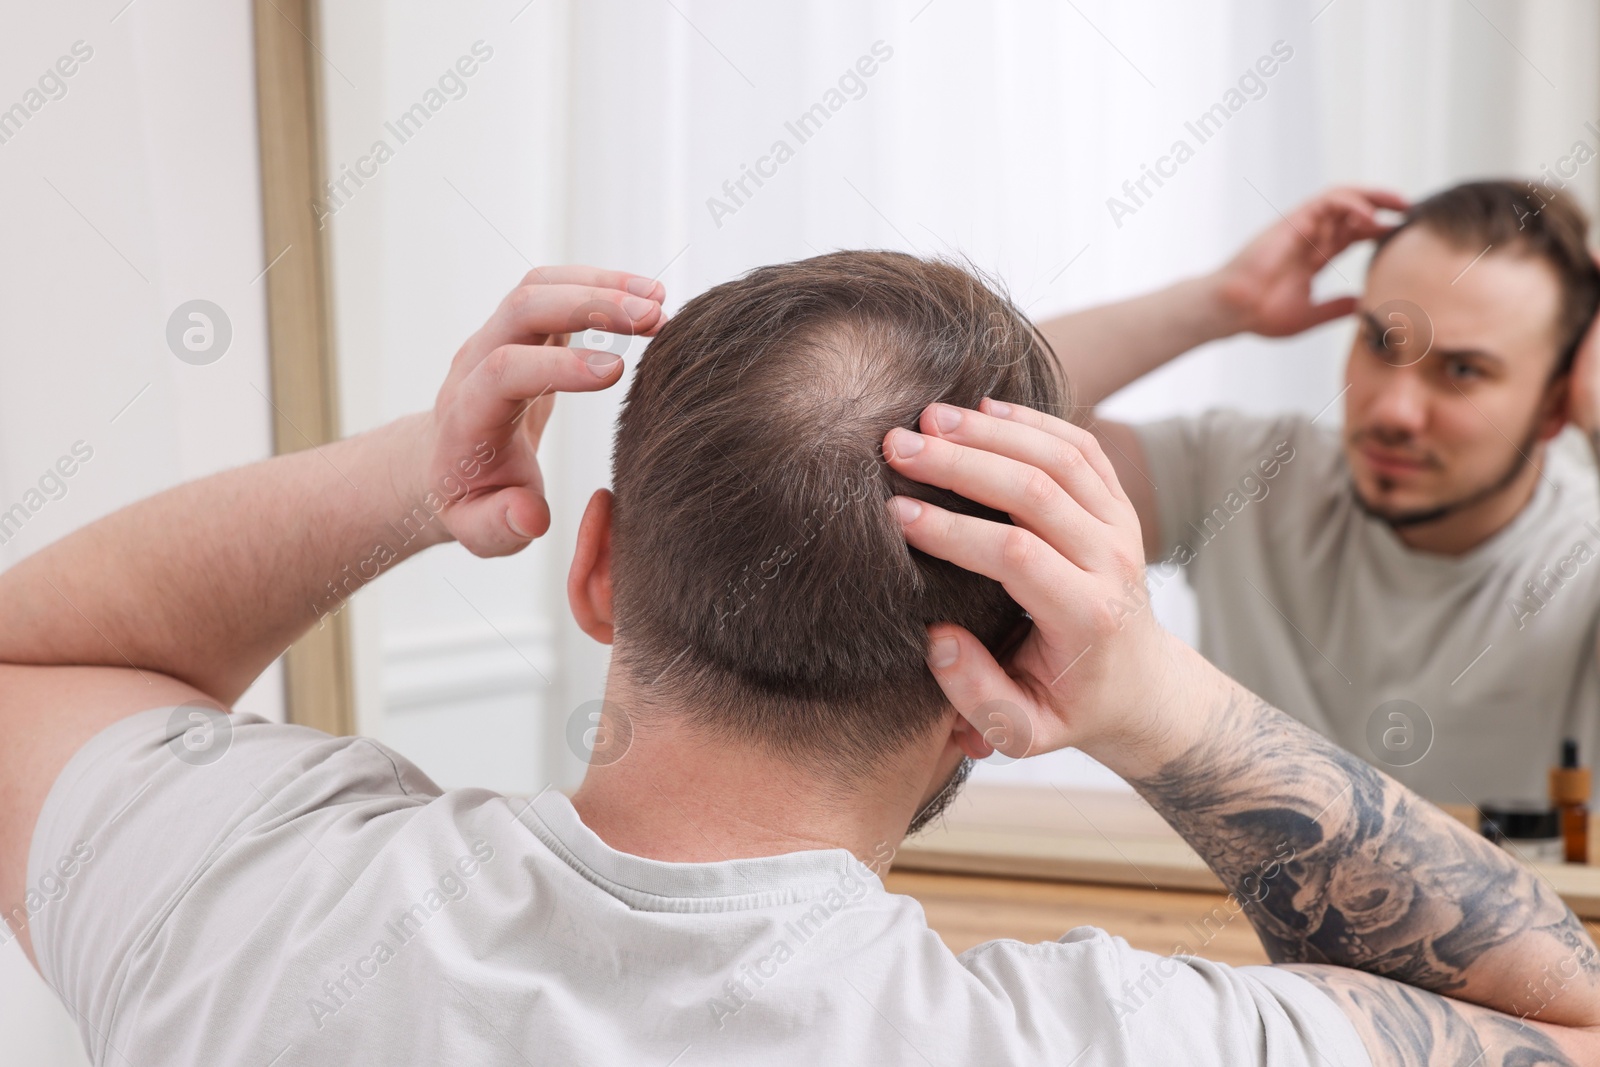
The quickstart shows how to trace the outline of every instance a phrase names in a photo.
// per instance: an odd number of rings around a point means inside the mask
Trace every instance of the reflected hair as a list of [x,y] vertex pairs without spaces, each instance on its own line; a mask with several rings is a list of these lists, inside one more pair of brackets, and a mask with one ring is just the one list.
[[1569,372],[1585,331],[1600,307],[1600,273],[1587,247],[1588,217],[1574,199],[1543,182],[1488,180],[1464,183],[1444,190],[1414,204],[1396,227],[1375,242],[1374,261],[1395,235],[1419,225],[1462,250],[1494,249],[1501,252],[1518,252],[1543,261],[1554,270],[1562,293],[1555,330],[1558,343],[1554,377]]

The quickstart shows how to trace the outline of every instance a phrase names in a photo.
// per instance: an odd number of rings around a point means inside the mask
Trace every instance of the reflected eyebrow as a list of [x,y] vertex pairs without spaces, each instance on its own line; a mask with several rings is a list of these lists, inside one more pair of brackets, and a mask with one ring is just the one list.
[[1508,362],[1502,357],[1486,350],[1471,348],[1464,349],[1436,349],[1436,354],[1445,358],[1475,360],[1489,363],[1502,367]]
[[[1452,359],[1474,360],[1488,363],[1503,368],[1509,362],[1503,357],[1490,351],[1478,348],[1461,348],[1455,349],[1435,348],[1429,354]],[[1363,327],[1380,335],[1385,329],[1370,310],[1363,310],[1357,313]]]

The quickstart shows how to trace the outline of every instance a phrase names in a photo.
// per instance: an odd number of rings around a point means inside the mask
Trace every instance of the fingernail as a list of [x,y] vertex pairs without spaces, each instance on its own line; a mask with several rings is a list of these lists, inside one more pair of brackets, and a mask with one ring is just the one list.
[[913,499],[896,496],[892,500],[899,521],[903,524],[913,522],[921,515],[923,508],[921,504]]
[[631,296],[624,299],[621,305],[623,310],[632,321],[637,322],[645,318],[655,307],[654,302],[635,296]]
[[962,417],[961,412],[956,408],[943,404],[936,404],[933,408],[933,420],[937,428],[942,432],[948,433],[953,430],[960,424]]
[[508,527],[520,538],[527,540],[532,540],[532,535],[519,528],[509,509],[506,514],[506,522]]
[[890,444],[893,455],[897,457],[907,457],[915,455],[923,449],[924,443],[921,435],[902,428],[897,428],[890,436]]
[[991,399],[987,400],[989,405],[988,413],[996,417],[1005,418],[1010,417],[1012,410],[1011,405]]
[[603,378],[608,377],[622,359],[608,352],[598,351],[592,351],[584,355],[584,362],[596,377]]
[[627,291],[638,297],[649,297],[654,291],[657,283],[652,279],[633,277],[624,284]]
[[948,636],[936,637],[931,641],[927,659],[928,665],[934,669],[947,669],[956,662],[959,652],[959,643],[954,637]]

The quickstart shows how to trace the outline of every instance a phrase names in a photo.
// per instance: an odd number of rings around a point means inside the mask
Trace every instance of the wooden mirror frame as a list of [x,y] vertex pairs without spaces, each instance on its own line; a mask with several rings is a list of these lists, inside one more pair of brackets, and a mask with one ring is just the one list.
[[[315,40],[319,31],[317,0],[253,0],[253,14],[264,247],[267,264],[266,305],[275,455],[329,443],[340,437],[337,366],[334,347],[326,231],[317,226],[310,208],[323,177],[321,90]],[[325,616],[318,627],[305,634],[285,653],[285,700],[287,720],[342,735],[356,732],[350,629],[346,612]]]

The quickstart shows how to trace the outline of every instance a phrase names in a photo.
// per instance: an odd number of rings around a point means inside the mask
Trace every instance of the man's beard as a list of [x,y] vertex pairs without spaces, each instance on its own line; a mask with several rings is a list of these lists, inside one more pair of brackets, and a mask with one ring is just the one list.
[[970,775],[974,764],[973,759],[964,756],[942,788],[919,809],[913,817],[906,831],[906,836],[914,835],[944,813],[949,807]]
[[[1431,507],[1409,511],[1394,511],[1373,506],[1363,495],[1352,477],[1351,490],[1358,507],[1366,514],[1381,521],[1396,530],[1435,522],[1468,509],[1494,497],[1509,487],[1531,462],[1527,453],[1537,444],[1539,427],[1536,422],[1504,474],[1484,488],[1473,491],[1460,498]],[[1380,486],[1388,480],[1379,475]]]

